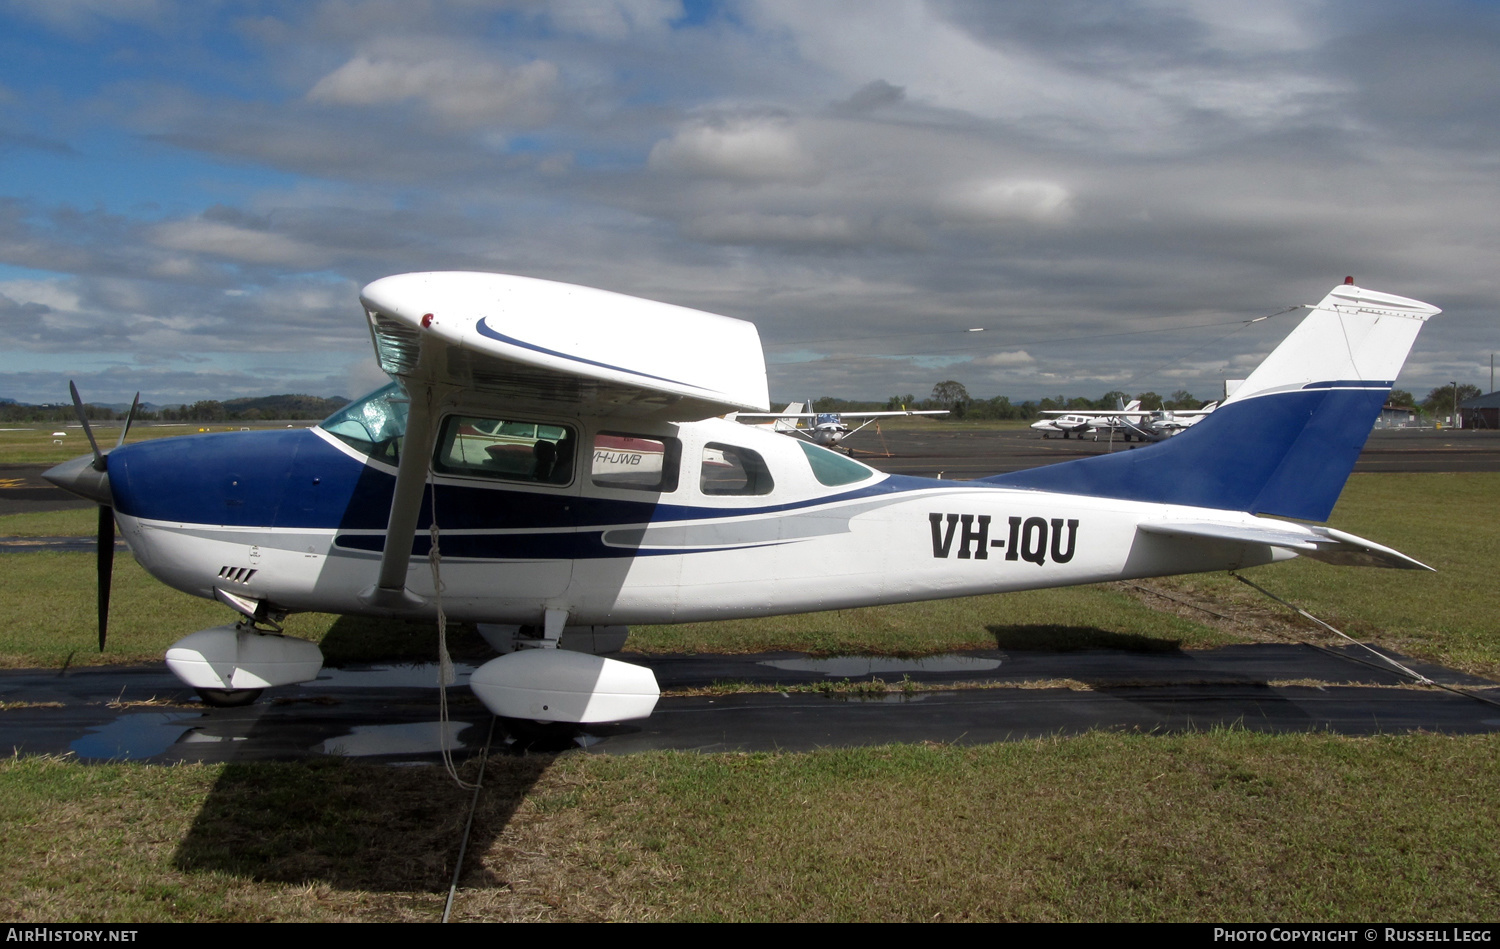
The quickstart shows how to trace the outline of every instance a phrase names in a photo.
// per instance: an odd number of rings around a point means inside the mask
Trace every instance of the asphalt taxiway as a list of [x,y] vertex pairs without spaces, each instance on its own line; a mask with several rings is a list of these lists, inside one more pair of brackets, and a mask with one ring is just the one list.
[[[591,753],[619,754],[668,749],[703,751],[798,751],[904,742],[983,743],[1102,730],[1176,732],[1226,726],[1258,731],[1313,731],[1357,735],[1423,730],[1454,734],[1500,730],[1500,687],[1487,680],[1408,660],[1413,669],[1451,688],[1413,687],[1407,677],[1369,663],[1355,648],[1332,650],[1302,645],[1253,644],[1208,650],[1138,653],[1116,650],[1057,652],[980,651],[921,659],[850,657],[820,659],[794,654],[620,656],[652,668],[665,692],[653,716],[643,721],[604,726],[536,728],[492,719],[463,686],[470,669],[462,666],[450,697],[450,722],[440,720],[435,666],[360,666],[326,670],[315,682],[275,690],[246,708],[208,708],[160,665],[0,672],[6,743],[17,754],[71,754],[85,760],[138,760],[150,762],[284,760],[332,755],[388,762],[436,762],[443,750],[465,757],[489,745],[496,751],[584,749]],[[724,694],[713,690],[727,680],[758,691]]]

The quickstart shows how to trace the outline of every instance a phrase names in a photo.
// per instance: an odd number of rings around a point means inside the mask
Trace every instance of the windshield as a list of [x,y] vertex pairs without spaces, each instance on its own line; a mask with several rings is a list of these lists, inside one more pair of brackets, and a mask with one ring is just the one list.
[[832,487],[859,482],[874,476],[877,472],[861,463],[824,448],[799,440],[797,443],[804,452],[816,478],[823,485]]
[[320,427],[370,457],[393,464],[399,463],[401,440],[407,425],[409,401],[403,389],[393,382],[336,412],[321,423]]

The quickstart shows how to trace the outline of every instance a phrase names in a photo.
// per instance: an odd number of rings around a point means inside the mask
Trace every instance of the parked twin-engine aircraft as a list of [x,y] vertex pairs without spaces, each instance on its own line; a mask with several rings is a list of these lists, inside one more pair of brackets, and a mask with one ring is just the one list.
[[1066,439],[1072,433],[1082,438],[1085,432],[1091,433],[1097,442],[1101,433],[1120,434],[1129,442],[1133,436],[1144,442],[1154,442],[1179,434],[1213,412],[1219,403],[1212,402],[1194,410],[1140,409],[1140,400],[1135,400],[1117,410],[1046,410],[1042,414],[1056,417],[1032,422],[1031,429],[1040,431],[1045,439],[1058,432]]
[[1219,403],[1211,402],[1196,410],[1164,409],[1133,419],[1128,418],[1123,420],[1129,422],[1134,434],[1148,441],[1157,441],[1177,435],[1196,424],[1215,410]]
[[[738,420],[772,418],[775,431],[802,437],[822,447],[835,449],[846,439],[880,418],[931,415],[948,415],[950,410],[916,410],[827,413],[801,413],[802,403],[790,403],[782,413],[738,412],[733,415]],[[864,419],[863,423],[852,429],[847,422],[852,419]],[[805,419],[812,423],[806,428],[801,427],[800,422]],[[845,449],[851,456],[853,450]]]
[[361,295],[380,366],[395,380],[310,429],[229,433],[151,440],[76,459],[48,471],[48,479],[102,505],[100,522],[118,526],[144,569],[176,589],[223,602],[244,615],[241,622],[191,634],[168,650],[168,667],[213,702],[251,701],[259,689],[313,679],[322,661],[316,644],[279,635],[276,621],[297,610],[519,625],[530,638],[473,673],[471,687],[496,715],[541,721],[595,722],[647,717],[660,694],[649,669],[595,655],[605,626],[750,617],[1252,566],[1302,555],[1335,563],[1425,569],[1403,554],[1335,529],[1259,516],[1326,520],[1431,305],[1348,285],[1335,288],[1212,416],[1175,438],[1150,446],[964,483],[885,474],[813,444],[714,416],[767,409],[765,370],[756,328],[745,322],[601,291],[521,277],[476,273],[420,273],[378,279]]
[[1044,410],[1041,414],[1055,417],[1039,420],[1030,426],[1034,430],[1042,432],[1042,438],[1049,438],[1053,434],[1061,434],[1065,439],[1074,433],[1081,439],[1086,431],[1093,433],[1096,439],[1099,432],[1130,425],[1129,418],[1140,407],[1140,400],[1134,400],[1117,410]]

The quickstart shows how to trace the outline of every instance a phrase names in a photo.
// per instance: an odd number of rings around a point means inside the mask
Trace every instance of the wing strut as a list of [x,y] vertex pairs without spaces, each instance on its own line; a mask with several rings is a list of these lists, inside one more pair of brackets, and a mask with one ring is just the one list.
[[[402,377],[402,381],[411,399],[386,534],[377,584],[360,597],[371,606],[400,611],[413,610],[424,606],[425,600],[406,589],[406,580],[431,460],[436,442],[441,405],[453,394],[455,387]],[[423,346],[417,374],[428,368],[438,347]]]

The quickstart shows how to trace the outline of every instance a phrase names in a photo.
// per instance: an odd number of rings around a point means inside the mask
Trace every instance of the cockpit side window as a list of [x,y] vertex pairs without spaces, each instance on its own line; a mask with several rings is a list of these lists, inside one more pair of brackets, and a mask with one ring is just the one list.
[[774,489],[774,482],[770,472],[761,456],[752,450],[720,443],[708,443],[704,448],[701,468],[700,489],[704,495],[725,496],[766,495]]
[[441,473],[553,485],[566,485],[572,482],[576,443],[575,433],[572,427],[548,423],[454,415],[444,419],[434,458],[434,468]]
[[319,424],[321,428],[373,459],[393,465],[399,464],[401,443],[407,424],[409,400],[399,384],[393,382],[343,408]]

